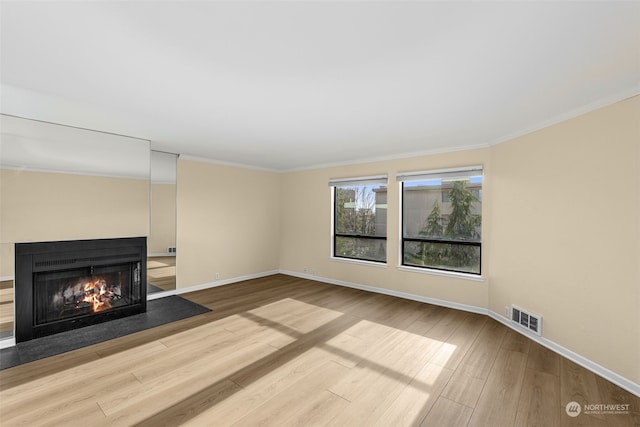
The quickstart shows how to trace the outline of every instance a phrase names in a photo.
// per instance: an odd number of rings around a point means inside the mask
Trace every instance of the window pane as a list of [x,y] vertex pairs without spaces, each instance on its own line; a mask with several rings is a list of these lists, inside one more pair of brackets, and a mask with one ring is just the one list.
[[380,185],[364,185],[360,186],[339,186],[335,188],[335,234],[349,234],[363,236],[386,236],[387,204],[387,191],[386,186]]
[[384,239],[359,238],[336,236],[335,241],[335,256],[340,257],[386,262],[386,240]]
[[403,265],[434,268],[462,272],[480,274],[480,246],[460,245],[449,243],[443,243],[404,241],[404,256]]
[[403,183],[403,238],[427,238],[431,239],[444,238],[448,240],[458,240],[479,242],[481,238],[481,181],[468,179],[452,181],[412,181]]
[[338,185],[334,187],[334,256],[381,262],[386,262],[387,189],[385,184],[377,184],[347,185]]
[[[480,274],[481,245],[470,245],[465,243],[481,243],[481,218],[482,176],[453,177],[449,176],[441,179],[425,179],[414,181],[404,181],[402,185],[403,198],[402,215],[403,223],[402,264],[406,265],[470,273]],[[408,241],[404,239],[419,239],[424,241]]]

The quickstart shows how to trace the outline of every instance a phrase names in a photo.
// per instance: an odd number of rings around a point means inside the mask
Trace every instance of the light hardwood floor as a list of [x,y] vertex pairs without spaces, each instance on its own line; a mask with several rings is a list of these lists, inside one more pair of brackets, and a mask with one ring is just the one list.
[[3,281],[0,281],[0,337],[8,336],[12,334],[14,328],[13,325],[14,319],[13,294],[14,296],[13,287],[13,280],[7,280]]
[[176,256],[160,256],[158,257],[151,257],[147,259],[147,279],[149,283],[165,291],[176,289]]
[[[640,399],[485,316],[279,275],[187,294],[186,298],[211,308],[213,312],[0,372],[0,424],[4,426],[25,425],[99,426],[106,425],[171,426],[416,426],[640,426]],[[628,415],[581,414],[574,418],[567,416],[564,405],[569,402],[631,405]]]

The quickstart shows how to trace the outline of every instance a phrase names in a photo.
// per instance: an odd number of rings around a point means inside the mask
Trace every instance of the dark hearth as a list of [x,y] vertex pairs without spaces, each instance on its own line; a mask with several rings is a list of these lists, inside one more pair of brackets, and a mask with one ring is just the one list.
[[170,296],[149,301],[147,312],[125,318],[117,319],[108,323],[103,323],[90,326],[77,330],[63,332],[54,336],[48,336],[19,343],[15,346],[0,350],[0,370],[8,368],[106,341],[201,314],[212,310],[178,296]]
[[137,238],[105,239],[28,243],[16,243],[16,274],[15,279],[16,311],[16,341],[20,342],[105,321],[146,312],[146,238]]

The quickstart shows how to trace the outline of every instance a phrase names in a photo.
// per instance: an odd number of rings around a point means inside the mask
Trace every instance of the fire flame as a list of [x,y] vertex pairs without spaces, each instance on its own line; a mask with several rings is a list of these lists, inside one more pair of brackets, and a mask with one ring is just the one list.
[[107,288],[107,282],[103,279],[96,279],[86,283],[84,287],[84,298],[80,301],[83,301],[93,305],[93,312],[100,312],[111,308],[110,300],[113,295]]

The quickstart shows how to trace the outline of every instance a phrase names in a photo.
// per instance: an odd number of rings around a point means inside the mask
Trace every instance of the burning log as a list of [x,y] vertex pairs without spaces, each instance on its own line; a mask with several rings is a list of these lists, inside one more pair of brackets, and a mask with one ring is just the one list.
[[107,310],[113,307],[111,302],[122,299],[122,292],[119,283],[111,285],[103,278],[93,276],[86,281],[80,282],[73,286],[66,289],[60,296],[64,306],[70,308],[84,312],[97,312]]

